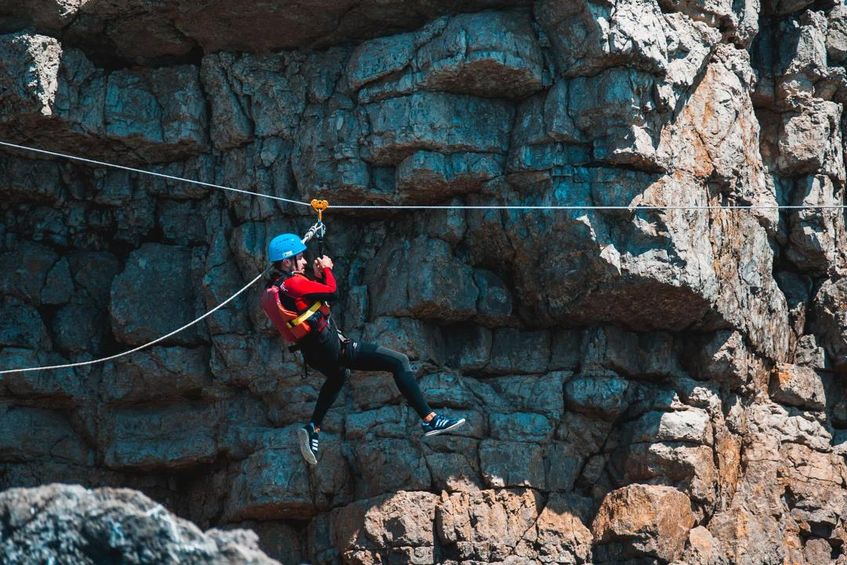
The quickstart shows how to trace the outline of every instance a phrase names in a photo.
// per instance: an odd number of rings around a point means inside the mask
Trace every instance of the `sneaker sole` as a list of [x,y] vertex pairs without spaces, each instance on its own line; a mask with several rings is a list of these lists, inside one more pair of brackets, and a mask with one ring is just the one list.
[[463,418],[454,424],[446,428],[439,430],[434,430],[425,432],[424,436],[432,436],[441,434],[455,429],[463,425],[467,421]]
[[317,465],[317,460],[309,447],[309,434],[305,429],[299,428],[297,432],[301,454],[307,462],[312,465]]

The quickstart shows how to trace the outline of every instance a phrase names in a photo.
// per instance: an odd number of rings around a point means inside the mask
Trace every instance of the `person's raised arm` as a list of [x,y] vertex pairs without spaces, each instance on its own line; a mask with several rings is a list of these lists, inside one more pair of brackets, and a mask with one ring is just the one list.
[[289,294],[293,296],[300,296],[307,300],[333,300],[337,299],[337,286],[336,281],[332,272],[333,262],[329,257],[323,256],[315,260],[314,265],[315,276],[322,279],[322,281],[316,281],[310,280],[304,277],[294,277],[286,282],[286,286]]

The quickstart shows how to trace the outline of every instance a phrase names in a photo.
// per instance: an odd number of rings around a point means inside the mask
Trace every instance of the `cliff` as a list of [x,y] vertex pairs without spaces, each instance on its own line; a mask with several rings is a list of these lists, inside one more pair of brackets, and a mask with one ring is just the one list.
[[[26,0],[0,3],[0,140],[301,201],[329,199],[327,251],[335,260],[343,297],[333,310],[342,329],[354,339],[374,341],[408,354],[431,405],[469,420],[457,435],[424,439],[389,375],[357,373],[325,420],[319,465],[310,469],[300,457],[293,431],[309,418],[322,378],[285,349],[258,306],[258,288],[161,345],[101,365],[0,377],[0,489],[60,483],[135,489],[200,527],[252,529],[266,554],[283,562],[346,563],[847,563],[847,285],[845,255],[844,103],[847,97],[847,6],[826,0],[636,0],[240,2],[166,0]],[[308,207],[5,148],[0,153],[0,369],[92,359],[124,351],[167,333],[219,304],[263,270],[266,241],[281,231],[303,232],[315,220]],[[337,204],[421,204],[553,206],[560,209],[350,210]]]

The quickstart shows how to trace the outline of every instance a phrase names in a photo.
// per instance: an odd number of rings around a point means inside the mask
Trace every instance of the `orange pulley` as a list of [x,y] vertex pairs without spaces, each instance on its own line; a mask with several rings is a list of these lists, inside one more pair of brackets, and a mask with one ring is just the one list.
[[316,199],[312,199],[311,204],[312,208],[317,212],[318,216],[318,222],[322,222],[322,215],[323,211],[329,207],[329,204],[327,200]]

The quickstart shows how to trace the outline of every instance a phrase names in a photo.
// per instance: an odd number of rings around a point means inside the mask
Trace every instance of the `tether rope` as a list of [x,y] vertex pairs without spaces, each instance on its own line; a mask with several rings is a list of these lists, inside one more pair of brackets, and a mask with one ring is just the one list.
[[198,318],[167,334],[130,350],[103,358],[87,361],[48,366],[18,369],[4,370],[0,371],[0,375],[11,373],[19,373],[32,371],[71,368],[96,364],[105,362],[134,353],[160,342],[182,331],[206,318],[221,308],[234,299],[254,284],[271,269],[268,268],[233,295],[209,311]]

